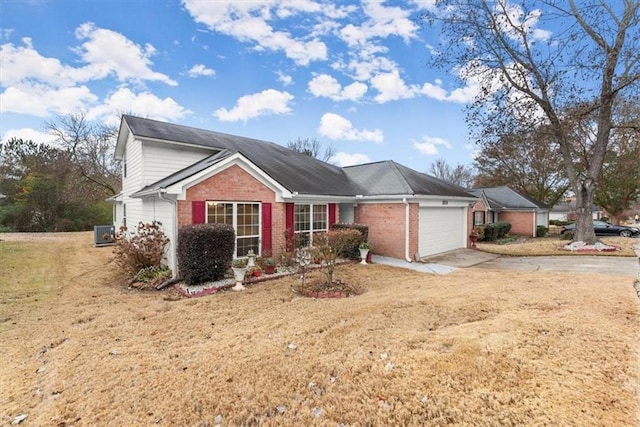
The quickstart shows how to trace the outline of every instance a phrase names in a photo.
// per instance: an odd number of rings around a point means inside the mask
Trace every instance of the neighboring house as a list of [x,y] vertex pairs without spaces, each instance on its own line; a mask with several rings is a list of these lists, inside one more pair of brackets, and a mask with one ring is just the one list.
[[232,225],[236,231],[236,257],[244,257],[250,249],[257,254],[277,256],[288,244],[285,235],[294,235],[311,244],[314,232],[327,230],[336,222],[355,222],[369,225],[369,239],[376,254],[411,260],[415,256],[424,256],[468,246],[468,208],[476,199],[461,188],[390,161],[341,168],[269,142],[124,115],[121,122],[115,156],[122,161],[123,192],[110,199],[114,204],[114,225],[134,226],[139,222],[161,221],[165,232],[171,240],[167,256],[169,266],[176,272],[175,244],[179,227],[195,223],[220,222]]
[[[570,221],[574,221],[576,218],[576,200],[566,200],[555,205],[551,208],[550,213],[550,220]],[[592,204],[592,218],[596,220],[600,219],[602,215],[602,212],[600,208]]]
[[536,236],[537,226],[549,227],[549,207],[539,202],[529,198],[519,193],[507,186],[478,188],[467,191],[479,198],[472,208],[472,225],[477,226],[500,221],[509,222],[511,226],[510,234],[529,236]]

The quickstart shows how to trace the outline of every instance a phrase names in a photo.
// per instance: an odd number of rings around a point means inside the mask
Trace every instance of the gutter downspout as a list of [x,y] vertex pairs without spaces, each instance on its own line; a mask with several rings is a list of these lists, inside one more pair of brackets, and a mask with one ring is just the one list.
[[172,219],[173,224],[172,229],[172,240],[170,243],[170,254],[173,265],[172,268],[173,278],[178,277],[177,266],[176,252],[177,236],[177,200],[167,199],[169,198],[163,197],[167,190],[161,190],[157,193],[159,198],[159,199],[168,202],[173,205],[172,214],[173,218]]
[[406,198],[401,199],[405,205],[405,260],[411,263],[412,259],[410,256],[410,235],[409,231],[410,219],[410,205]]

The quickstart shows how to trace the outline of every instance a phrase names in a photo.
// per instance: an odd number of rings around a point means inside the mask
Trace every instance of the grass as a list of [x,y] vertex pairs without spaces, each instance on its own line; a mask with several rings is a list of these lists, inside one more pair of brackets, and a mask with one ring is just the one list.
[[501,244],[486,242],[477,242],[477,248],[482,251],[496,254],[516,256],[551,256],[566,255],[575,256],[588,255],[611,256],[636,256],[633,247],[635,245],[640,245],[640,239],[634,238],[612,237],[601,237],[599,240],[608,245],[619,247],[620,251],[610,252],[588,253],[580,253],[567,251],[562,248],[570,242],[570,241],[560,239],[559,235],[550,235],[543,238],[521,238]]
[[29,415],[23,425],[261,425],[265,426],[334,425],[569,425],[632,426],[640,421],[639,403],[640,308],[631,277],[460,270],[444,277],[378,265],[337,267],[336,277],[361,286],[367,291],[357,297],[340,299],[303,299],[291,291],[298,279],[290,277],[250,287],[247,291],[220,293],[197,299],[182,298],[174,291],[132,291],[115,280],[110,248],[92,248],[91,233],[60,234],[55,255],[41,257],[57,264],[48,265],[46,276],[22,267],[21,258],[28,252],[36,258],[51,251],[51,242],[31,243],[0,243],[4,261],[16,266],[12,278],[46,288],[47,300],[36,304],[10,296],[23,291],[0,276],[2,294],[0,334],[0,420],[7,425],[19,414]]

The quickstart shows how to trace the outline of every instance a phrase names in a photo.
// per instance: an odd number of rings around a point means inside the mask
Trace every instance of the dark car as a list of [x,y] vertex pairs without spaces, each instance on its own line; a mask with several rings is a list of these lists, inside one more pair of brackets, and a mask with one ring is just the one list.
[[[595,234],[598,236],[618,236],[625,237],[640,236],[640,228],[618,225],[611,224],[603,221],[595,220],[593,221]],[[563,234],[567,231],[575,231],[575,224],[569,224],[561,228],[561,234]]]

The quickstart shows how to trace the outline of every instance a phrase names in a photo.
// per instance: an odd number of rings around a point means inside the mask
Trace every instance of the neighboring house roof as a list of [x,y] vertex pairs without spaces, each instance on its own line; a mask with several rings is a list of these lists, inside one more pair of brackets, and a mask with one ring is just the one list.
[[[561,202],[553,206],[551,209],[552,212],[575,212],[576,210],[576,202],[577,201],[573,200],[568,202],[567,201]],[[601,209],[597,206],[592,204],[591,211],[593,212],[597,212]]]
[[363,195],[373,196],[386,195],[431,195],[469,198],[473,197],[461,187],[419,172],[390,160],[379,162],[345,167],[344,169],[348,177],[352,180],[361,188],[365,189]]
[[[299,153],[274,143],[179,125],[124,115],[122,119],[128,126],[135,137],[162,140],[212,148],[222,151],[226,150],[230,153],[239,152],[264,172],[290,191],[303,194],[346,196],[359,194],[359,189],[354,187],[342,168],[323,162],[305,154]],[[220,159],[217,153],[172,175],[172,179],[190,176],[204,169]],[[148,187],[158,187],[163,179]]]
[[476,188],[467,191],[477,197],[484,195],[490,206],[489,207],[494,210],[516,210],[520,209],[524,210],[528,209],[547,210],[550,208],[546,205],[519,193],[507,186],[500,186],[498,187]]
[[[217,151],[206,158],[168,176],[136,192],[132,196],[138,196],[177,184],[239,153],[263,172],[292,193],[312,195],[340,196],[413,195],[431,195],[453,197],[474,198],[462,188],[414,170],[392,161],[379,162],[342,168],[319,160],[312,157],[269,142],[131,116],[123,115],[122,121],[127,125],[134,137],[165,141],[212,148]],[[116,150],[119,156],[123,155],[126,138],[121,134]]]

